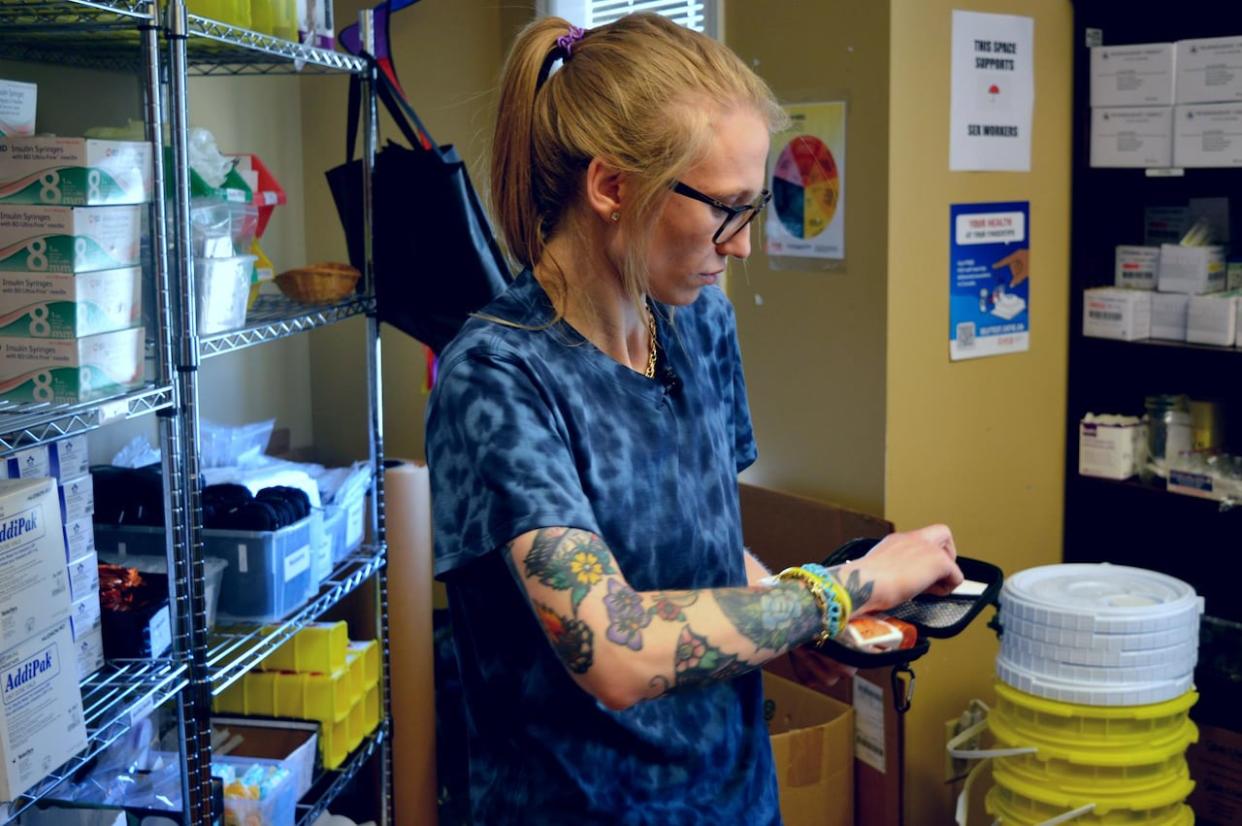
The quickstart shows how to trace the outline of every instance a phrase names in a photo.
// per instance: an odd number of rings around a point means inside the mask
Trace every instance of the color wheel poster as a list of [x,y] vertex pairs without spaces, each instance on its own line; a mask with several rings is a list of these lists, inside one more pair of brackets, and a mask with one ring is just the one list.
[[1030,286],[1029,251],[1030,247],[1029,202],[951,204],[950,239],[950,357],[954,361],[1029,350],[1030,322],[1029,314]]
[[792,123],[791,129],[774,138],[770,158],[771,178],[769,188],[773,195],[766,217],[766,251],[769,256],[824,259],[844,259],[846,105],[844,101],[787,106]]

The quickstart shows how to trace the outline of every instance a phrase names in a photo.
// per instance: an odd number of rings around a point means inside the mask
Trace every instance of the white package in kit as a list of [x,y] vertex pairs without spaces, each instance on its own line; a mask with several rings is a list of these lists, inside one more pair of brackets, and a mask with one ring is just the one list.
[[1176,70],[1175,101],[1180,104],[1242,101],[1242,36],[1190,39],[1177,42],[1175,60]]
[[1187,336],[1188,314],[1190,295],[1176,293],[1158,293],[1152,293],[1151,333],[1150,337],[1154,339],[1180,341],[1185,341]]
[[0,271],[66,273],[121,269],[139,265],[143,206],[78,207],[20,205],[0,203]]
[[27,478],[42,478],[50,475],[50,456],[48,446],[43,445],[15,452],[0,460],[0,478],[16,479]]
[[1172,105],[1174,101],[1174,59],[1175,49],[1173,43],[1150,43],[1121,46],[1100,46],[1091,48],[1090,67],[1090,106],[1098,107]]
[[75,647],[77,663],[77,671],[79,682],[104,667],[105,658],[101,626],[85,633],[81,638],[72,641]]
[[142,142],[53,137],[25,137],[0,143],[0,203],[81,206],[140,204],[150,201],[153,195],[153,175],[151,144]]
[[0,336],[65,339],[76,338],[133,327],[141,323],[143,279],[141,266],[77,273],[0,273]]
[[32,135],[35,131],[37,100],[37,85],[30,83],[0,79],[0,137],[23,137]]
[[93,629],[101,627],[102,621],[101,607],[98,591],[86,594],[72,603],[69,621],[73,640],[78,640]]
[[0,712],[0,799],[13,800],[87,746],[75,648],[66,624],[63,620],[0,652],[0,677],[3,697]]
[[1115,286],[1134,289],[1155,290],[1160,256],[1160,248],[1151,246],[1118,245],[1115,249]]
[[1126,416],[1087,414],[1080,423],[1079,440],[1079,475],[1122,480],[1136,475],[1140,469],[1143,445],[1145,441],[1145,429],[1140,419]]
[[1130,290],[1113,287],[1105,287],[1084,290],[1083,320],[1083,336],[1132,341],[1150,338],[1152,293],[1147,291]]
[[1144,208],[1144,244],[1148,246],[1159,246],[1166,243],[1178,244],[1191,226],[1190,211],[1186,206],[1155,206]]
[[72,560],[96,551],[92,517],[88,515],[66,522],[63,527],[65,538],[67,558]]
[[8,647],[69,616],[70,599],[63,534],[60,528],[60,510],[54,480],[49,479],[0,480],[0,624],[0,649]]
[[0,337],[0,397],[13,402],[72,402],[88,401],[115,394],[140,385],[144,374],[144,329],[135,328],[76,339],[40,339]]
[[1202,104],[1177,106],[1174,118],[1174,136],[1173,159],[1174,166],[1192,168],[1233,167],[1242,166],[1242,103],[1236,104]]
[[48,445],[50,474],[62,482],[76,478],[89,472],[90,463],[87,436],[83,434],[58,440]]
[[63,519],[65,524],[90,517],[94,511],[94,500],[93,475],[89,474],[61,483],[58,487],[59,496]]
[[1220,346],[1234,346],[1237,336],[1237,316],[1238,296],[1232,293],[1215,294],[1191,296],[1189,300],[1187,320],[1187,342]]
[[1223,246],[1185,246],[1174,244],[1163,244],[1161,250],[1158,279],[1158,289],[1162,292],[1173,292],[1189,294],[1204,294],[1222,291],[1226,285],[1225,255]]
[[99,574],[98,567],[99,563],[97,554],[93,552],[69,562],[67,566],[70,585],[71,597],[75,602],[86,597],[91,594],[99,595]]
[[1093,108],[1090,147],[1090,167],[1118,167],[1157,168],[1170,166],[1173,155],[1173,120],[1172,107]]

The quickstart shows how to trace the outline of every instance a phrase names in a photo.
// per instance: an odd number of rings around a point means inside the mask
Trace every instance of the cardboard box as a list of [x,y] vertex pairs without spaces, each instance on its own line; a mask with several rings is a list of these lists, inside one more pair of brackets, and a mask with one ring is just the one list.
[[1079,467],[1079,475],[1122,480],[1130,478],[1139,472],[1145,443],[1145,427],[1137,417],[1115,416],[1096,416],[1089,414],[1080,422],[1079,435]]
[[1189,229],[1191,222],[1189,209],[1183,206],[1145,207],[1144,214],[1144,244],[1150,246],[1158,246],[1162,244],[1178,244]]
[[1175,49],[1173,43],[1153,43],[1122,46],[1100,46],[1091,48],[1090,67],[1090,106],[1095,107],[1110,107],[1172,105],[1174,101],[1174,59]]
[[0,800],[12,800],[87,746],[87,742],[74,648],[66,623],[62,621],[5,650],[0,656],[0,677],[5,683],[0,711]]
[[[95,553],[96,549],[94,537],[93,522],[91,515],[85,516],[66,522],[63,527],[65,538],[66,553],[69,560],[78,559],[88,554]],[[89,503],[93,508],[93,498]]]
[[77,671],[79,682],[104,667],[105,659],[103,644],[102,628],[98,627],[87,632],[80,638],[74,641],[77,664]]
[[37,85],[29,83],[0,79],[0,137],[22,137],[32,135],[35,131],[37,95]]
[[72,639],[76,642],[92,630],[100,628],[102,623],[102,614],[98,591],[87,594],[72,603],[69,620]]
[[70,273],[120,269],[139,265],[143,206],[79,207],[55,206],[31,206],[0,203],[0,272]]
[[1215,102],[1242,101],[1242,37],[1224,37],[1182,40],[1176,43],[1175,63],[1176,69],[1175,101],[1180,104]]
[[83,599],[92,594],[98,596],[99,590],[99,561],[96,553],[92,552],[70,561],[67,565],[71,599],[76,600]]
[[1174,127],[1173,165],[1179,167],[1231,167],[1242,166],[1242,104],[1198,104],[1176,106]]
[[1151,338],[1164,340],[1185,341],[1187,334],[1188,312],[1190,296],[1177,293],[1158,293],[1152,293]]
[[115,394],[140,385],[144,375],[144,329],[136,328],[69,340],[17,338],[0,338],[0,397],[15,402],[73,402],[88,401]]
[[50,474],[50,458],[48,446],[43,445],[15,452],[0,461],[0,478],[14,479],[29,478],[47,478]]
[[319,722],[290,719],[264,719],[212,716],[213,755],[226,755],[238,758],[252,758],[278,761],[292,774],[299,799],[309,790],[313,782],[315,762],[318,746]]
[[66,618],[70,610],[70,597],[63,538],[60,526],[59,506],[52,479],[0,480],[0,650],[5,650]]
[[1195,786],[1189,801],[1196,814],[1196,822],[1204,826],[1224,826],[1242,823],[1242,732],[1216,726],[1200,725],[1198,742],[1190,746],[1187,756]]
[[1112,287],[1085,289],[1083,309],[1083,336],[1109,338],[1130,341],[1150,338],[1151,322],[1152,293],[1147,291],[1129,290]]
[[1115,249],[1115,286],[1124,288],[1135,289],[1155,290],[1159,264],[1160,250],[1159,246],[1144,246],[1118,245]]
[[151,200],[153,193],[152,156],[150,143],[141,142],[51,137],[25,137],[5,141],[0,146],[0,203],[82,206],[143,204]]
[[124,329],[141,324],[143,277],[139,267],[74,274],[40,273],[0,273],[0,332],[0,336],[67,339]]
[[1237,326],[1238,296],[1232,292],[1189,297],[1186,341],[1193,343],[1221,346],[1233,346],[1237,338]]
[[82,476],[88,473],[90,468],[88,437],[84,434],[55,441],[48,445],[50,474],[63,483]]
[[62,513],[65,524],[88,518],[94,513],[94,500],[93,477],[90,473],[86,475],[63,483],[58,486],[58,490]]
[[1158,289],[1162,292],[1171,292],[1189,294],[1205,294],[1225,290],[1226,276],[1224,248],[1219,246],[1183,246],[1175,244],[1163,244],[1161,248],[1161,254],[1158,278]]
[[1095,167],[1135,167],[1140,168],[1169,167],[1173,157],[1173,113],[1171,107],[1093,108],[1090,149],[1090,166]]
[[764,673],[765,713],[768,723],[779,789],[781,815],[786,826],[848,826],[854,824],[853,803],[853,759],[854,713],[851,707],[818,692],[768,673]]

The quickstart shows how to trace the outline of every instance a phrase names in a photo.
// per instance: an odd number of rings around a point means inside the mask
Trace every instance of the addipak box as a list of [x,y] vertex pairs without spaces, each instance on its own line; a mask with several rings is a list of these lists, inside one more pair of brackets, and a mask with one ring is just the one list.
[[0,653],[0,800],[13,800],[52,771],[86,747],[88,742],[84,721],[78,678],[77,656],[66,622],[61,622]]
[[61,524],[59,499],[55,479],[0,480],[0,652],[69,617],[71,601],[65,559],[65,542]]

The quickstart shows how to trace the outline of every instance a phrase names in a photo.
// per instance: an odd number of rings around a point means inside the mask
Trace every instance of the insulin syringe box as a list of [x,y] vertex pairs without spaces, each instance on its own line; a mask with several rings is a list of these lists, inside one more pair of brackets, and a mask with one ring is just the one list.
[[68,617],[71,605],[59,500],[54,479],[0,480],[0,649],[7,648]]
[[62,620],[31,635],[0,653],[0,677],[3,700],[0,711],[0,800],[13,800],[86,747],[88,743],[79,685],[77,653],[66,621]]
[[0,79],[0,137],[24,137],[32,135],[35,130],[36,119],[37,85],[29,83]]
[[84,206],[146,203],[153,198],[153,186],[151,144],[143,142],[54,137],[23,137],[0,141],[0,203]]
[[144,373],[144,329],[139,327],[75,339],[41,339],[0,337],[0,397],[14,402],[73,402],[89,401],[129,389],[141,384]]
[[126,268],[139,265],[140,256],[143,206],[82,207],[17,205],[0,202],[0,272],[74,273]]
[[78,273],[0,273],[0,336],[69,339],[133,327],[141,323],[143,279],[141,267],[126,268]]

